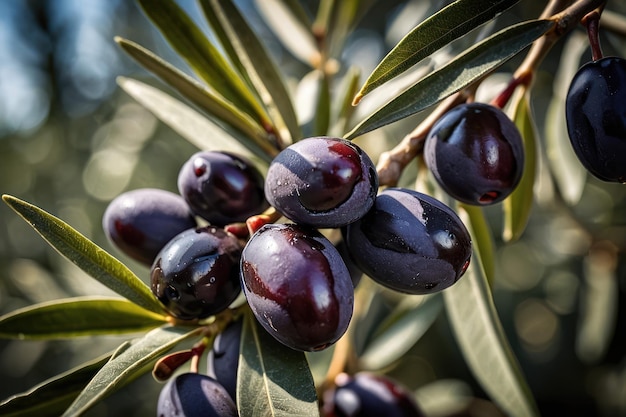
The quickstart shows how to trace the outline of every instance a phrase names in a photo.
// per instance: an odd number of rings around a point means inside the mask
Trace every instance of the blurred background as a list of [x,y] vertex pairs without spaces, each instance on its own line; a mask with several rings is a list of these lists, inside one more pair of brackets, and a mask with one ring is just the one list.
[[[101,217],[109,201],[126,190],[155,186],[175,192],[178,169],[196,149],[118,88],[116,76],[131,76],[160,85],[116,47],[114,35],[133,40],[189,72],[131,0],[4,0],[0,2],[0,193],[14,195],[53,213],[122,260],[147,282],[148,270],[113,249],[102,234]],[[558,169],[560,155],[553,146],[555,137],[566,135],[561,119],[551,110],[558,107],[573,71],[590,56],[581,29],[564,40],[550,53],[537,76],[533,105],[539,137],[547,151],[541,163],[535,208],[526,233],[519,241],[505,245],[499,237],[502,219],[498,208],[486,210],[497,240],[497,270],[494,297],[501,320],[543,414],[577,416],[626,416],[626,189],[618,184],[604,184],[586,175],[580,166],[569,173]],[[79,295],[111,294],[108,290],[57,254],[18,216],[2,203],[0,207],[0,310],[2,314],[38,302]],[[388,372],[415,389],[433,415],[453,415],[445,403],[470,405],[481,415],[498,415],[472,376],[457,349],[444,312],[405,359],[406,365]],[[64,341],[0,341],[0,400],[17,393],[117,346],[128,337],[98,337]],[[367,75],[387,51],[409,30],[443,2],[377,1],[363,16],[339,58],[346,67],[354,65]],[[160,386],[148,375],[91,410],[88,415],[152,415]],[[295,86],[308,70],[288,53],[265,24],[251,1],[237,1]],[[417,115],[359,140],[372,155],[387,149],[409,132],[421,116]],[[501,19],[501,25],[538,16],[537,2],[523,1]],[[609,33],[602,36],[605,54],[626,56],[626,42],[623,36]],[[195,1],[177,1],[209,32]],[[502,67],[503,78],[493,77],[490,86],[498,86],[519,60]],[[610,10],[624,16],[626,8],[621,2],[610,2]],[[311,0],[304,5],[314,12],[317,3]]]

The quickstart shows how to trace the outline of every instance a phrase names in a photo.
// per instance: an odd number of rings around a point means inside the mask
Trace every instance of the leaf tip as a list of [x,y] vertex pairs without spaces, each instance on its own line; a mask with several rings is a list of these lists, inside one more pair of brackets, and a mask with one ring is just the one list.
[[355,95],[351,104],[354,106],[358,105],[364,96],[365,95],[362,89]]

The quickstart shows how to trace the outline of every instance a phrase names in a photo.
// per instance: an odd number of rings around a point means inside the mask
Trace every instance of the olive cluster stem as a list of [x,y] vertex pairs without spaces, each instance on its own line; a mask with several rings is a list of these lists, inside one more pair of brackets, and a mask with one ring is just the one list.
[[[561,0],[552,0],[547,5],[539,18],[552,20],[555,24],[553,28],[533,43],[525,58],[515,72],[509,84],[501,94],[491,103],[501,108],[504,107],[519,85],[528,88],[532,85],[535,72],[553,46],[565,35],[575,28],[580,23],[585,23],[585,17],[597,10],[602,10],[607,0],[578,0],[574,2]],[[471,98],[483,78],[467,88],[456,93],[440,103],[430,115],[408,134],[394,148],[381,154],[377,166],[380,186],[396,186],[404,168],[422,152],[425,139],[433,124],[446,112],[456,105],[464,102]]]

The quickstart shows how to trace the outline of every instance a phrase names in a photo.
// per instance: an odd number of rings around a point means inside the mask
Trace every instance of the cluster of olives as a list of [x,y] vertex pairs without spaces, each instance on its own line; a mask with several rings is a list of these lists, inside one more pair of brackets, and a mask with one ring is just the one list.
[[225,152],[197,152],[183,165],[178,175],[178,187],[180,194],[150,188],[134,190],[121,194],[110,203],[103,216],[103,226],[106,234],[112,243],[129,256],[151,268],[151,290],[174,317],[185,320],[209,317],[225,309],[240,295],[239,265],[243,243],[234,235],[223,228],[228,224],[245,221],[249,216],[264,211],[268,206],[263,190],[263,176],[250,162],[237,155]]
[[[471,243],[468,231],[453,210],[436,199],[415,191],[401,188],[389,188],[379,193],[377,172],[370,157],[356,144],[340,138],[314,137],[298,141],[281,151],[270,164],[265,179],[246,159],[224,152],[198,152],[181,167],[178,179],[179,194],[155,189],[143,189],[126,192],[112,201],[105,212],[103,226],[111,242],[128,255],[150,267],[151,289],[172,316],[182,320],[202,319],[223,311],[243,292],[251,311],[263,328],[281,343],[295,350],[314,351],[324,349],[336,342],[347,330],[353,312],[355,279],[354,266],[385,287],[408,294],[427,294],[445,289],[458,280],[467,268],[471,253]],[[164,386],[159,403],[159,410],[184,410],[189,397],[202,396],[202,404],[219,415],[231,415],[235,394],[240,326],[233,323],[216,340],[210,355],[208,375],[188,373],[177,376]],[[263,224],[246,237],[230,233],[231,227],[265,211],[270,205],[287,221]],[[341,229],[342,243],[335,245],[323,232],[329,229]],[[356,382],[346,388],[358,396],[364,392]],[[342,400],[337,400],[335,414],[341,415]]]

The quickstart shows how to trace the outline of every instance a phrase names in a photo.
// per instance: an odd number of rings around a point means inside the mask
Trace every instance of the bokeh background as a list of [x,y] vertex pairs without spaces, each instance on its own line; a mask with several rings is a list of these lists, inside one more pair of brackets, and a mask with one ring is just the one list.
[[[116,76],[133,76],[156,84],[152,77],[123,54],[112,39],[118,35],[145,46],[186,71],[186,67],[131,0],[1,0],[0,5],[0,192],[22,198],[56,215],[125,262],[146,281],[148,270],[116,251],[105,240],[100,221],[108,202],[123,191],[143,187],[155,187],[175,191],[178,168],[196,149],[144,109],[116,86]],[[506,332],[544,415],[593,416],[626,416],[626,262],[626,188],[616,184],[604,184],[579,172],[573,172],[581,186],[578,195],[564,194],[549,174],[557,159],[543,160],[535,208],[527,231],[522,240],[504,245],[496,233],[497,269],[494,297]],[[22,220],[5,205],[0,204],[0,314],[34,303],[84,294],[111,294],[108,290],[58,255]],[[407,382],[435,415],[451,415],[445,400],[458,406],[460,397],[484,415],[498,415],[465,365],[448,326],[443,313],[405,359],[405,365],[389,373]],[[44,380],[116,347],[125,337],[97,337],[65,341],[0,341],[0,400],[23,391]],[[383,55],[430,10],[444,3],[394,0],[376,2],[349,38],[341,58],[345,65],[356,65],[367,75]],[[549,110],[567,80],[558,79],[563,73],[565,40],[550,53],[537,76],[533,104],[539,138],[545,143],[551,134],[567,135],[560,124],[555,126]],[[88,415],[152,415],[160,386],[147,375],[92,409]],[[238,1],[294,85],[306,74],[307,69],[284,50],[260,17],[251,1]],[[363,140],[362,146],[374,153],[399,141],[419,119],[419,115]],[[537,2],[523,1],[503,18],[517,21],[538,16]],[[626,56],[624,36],[608,33],[602,38],[606,54]],[[203,28],[208,29],[194,0],[178,1]],[[495,232],[503,227],[499,208],[486,210]],[[610,9],[624,17],[626,6],[611,1]],[[585,44],[581,29],[575,34],[577,45]],[[513,71],[515,59],[501,71]],[[316,1],[305,4],[314,11]],[[575,55],[570,67],[579,63]],[[587,51],[579,59],[587,61]]]

